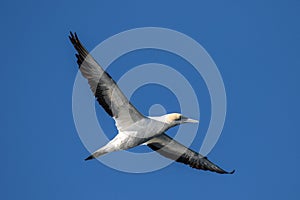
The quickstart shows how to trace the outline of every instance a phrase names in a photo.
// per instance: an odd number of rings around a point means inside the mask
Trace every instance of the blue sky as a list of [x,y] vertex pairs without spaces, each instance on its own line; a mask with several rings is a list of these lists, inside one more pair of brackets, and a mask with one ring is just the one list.
[[[249,2],[233,1],[190,1],[185,3],[153,1],[149,2],[131,1],[127,2],[75,1],[9,1],[3,2],[0,9],[1,33],[1,99],[1,131],[0,146],[2,154],[0,169],[0,199],[141,199],[166,198],[179,199],[221,199],[299,199],[299,124],[299,74],[300,30],[299,26],[300,8],[300,1],[253,1]],[[128,174],[109,168],[97,161],[86,162],[82,160],[89,154],[82,144],[76,131],[72,115],[72,90],[77,70],[73,49],[67,37],[70,30],[76,31],[88,49],[92,49],[103,40],[117,33],[133,28],[147,26],[165,27],[179,31],[193,38],[205,48],[215,61],[223,78],[227,94],[227,116],[222,136],[208,157],[226,169],[236,168],[236,173],[229,176],[195,170],[181,164],[175,163],[161,170],[145,174]],[[150,51],[132,53],[122,57],[109,68],[110,74],[117,79],[134,65],[151,62],[160,62],[176,67],[189,65],[173,55]],[[210,115],[208,93],[202,80],[194,76],[192,71],[182,72],[201,88],[198,95],[203,95],[203,109],[199,133],[191,146],[195,149],[200,149],[204,132],[207,128]],[[139,89],[131,100],[145,115],[149,108],[142,103],[146,98],[145,94],[159,90],[156,85]],[[107,125],[108,136],[112,137],[115,132],[112,121],[101,109],[97,108],[98,117]],[[167,97],[173,96],[166,91],[152,102],[168,105],[163,94]],[[179,107],[175,102],[167,108],[173,111]]]

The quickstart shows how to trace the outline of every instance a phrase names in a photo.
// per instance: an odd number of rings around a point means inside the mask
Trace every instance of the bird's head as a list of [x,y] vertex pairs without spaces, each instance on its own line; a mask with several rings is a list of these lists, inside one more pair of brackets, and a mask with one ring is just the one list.
[[185,123],[197,123],[200,121],[192,119],[191,119],[182,115],[183,114],[176,113],[173,113],[165,115],[165,122],[169,124],[174,126],[177,125]]

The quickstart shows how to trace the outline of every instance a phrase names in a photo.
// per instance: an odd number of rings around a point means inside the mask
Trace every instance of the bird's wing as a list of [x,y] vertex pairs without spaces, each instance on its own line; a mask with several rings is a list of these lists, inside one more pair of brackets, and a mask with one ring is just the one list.
[[230,174],[234,173],[234,169],[232,172],[228,172],[222,169],[210,161],[205,157],[198,153],[188,148],[174,140],[170,137],[167,135],[163,133],[163,134],[158,136],[147,142],[147,144],[151,149],[168,158],[188,165],[193,168],[204,170],[208,170],[219,173],[224,174]]
[[109,115],[115,119],[117,128],[120,130],[129,126],[135,122],[139,120],[145,118],[128,100],[108,73],[104,71],[94,58],[93,58],[82,44],[75,33],[75,36],[71,31],[69,38],[77,52],[76,56],[78,65],[83,76],[87,79],[91,89],[96,98],[99,103]]

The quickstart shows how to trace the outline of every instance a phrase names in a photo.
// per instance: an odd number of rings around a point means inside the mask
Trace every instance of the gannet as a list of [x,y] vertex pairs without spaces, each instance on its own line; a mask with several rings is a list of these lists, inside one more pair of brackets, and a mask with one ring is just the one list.
[[90,160],[111,152],[122,150],[126,150],[137,146],[145,144],[153,150],[168,158],[185,164],[196,169],[207,170],[223,174],[231,174],[235,171],[228,172],[222,169],[210,161],[204,156],[186,147],[173,139],[164,133],[170,128],[185,123],[198,123],[198,121],[184,116],[178,113],[172,113],[157,117],[147,117],[141,114],[129,101],[119,88],[116,83],[108,73],[104,71],[102,67],[97,62],[89,53],[79,40],[77,34],[70,33],[69,38],[76,51],[77,63],[82,74],[87,80],[94,95],[99,103],[107,113],[110,116],[114,119],[118,132],[116,136],[104,146],[97,150],[84,160]]

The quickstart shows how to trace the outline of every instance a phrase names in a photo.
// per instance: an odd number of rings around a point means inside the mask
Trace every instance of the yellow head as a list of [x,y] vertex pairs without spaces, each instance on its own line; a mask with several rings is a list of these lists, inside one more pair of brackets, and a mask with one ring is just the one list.
[[167,114],[166,117],[166,122],[170,124],[175,124],[190,123],[198,123],[198,121],[193,119],[188,118],[182,115],[183,114],[175,113],[170,113],[172,114]]

